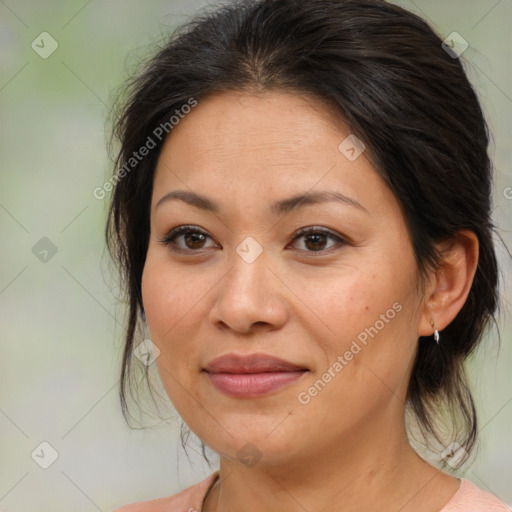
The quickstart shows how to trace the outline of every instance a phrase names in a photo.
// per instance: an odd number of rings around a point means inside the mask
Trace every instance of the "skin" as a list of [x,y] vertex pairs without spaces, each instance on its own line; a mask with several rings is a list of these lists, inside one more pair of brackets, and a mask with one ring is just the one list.
[[[204,511],[360,511],[438,512],[458,489],[459,481],[425,462],[409,447],[404,422],[405,397],[419,336],[427,336],[447,326],[461,309],[469,292],[478,259],[478,242],[473,232],[461,232],[446,249],[445,264],[427,278],[423,293],[405,220],[398,202],[372,165],[366,152],[351,162],[337,147],[351,132],[342,120],[334,117],[332,110],[314,98],[277,91],[254,94],[243,92],[220,93],[203,100],[172,130],[163,147],[155,174],[151,210],[151,233],[142,282],[143,301],[151,339],[161,352],[156,362],[168,396],[188,426],[220,456],[220,481],[207,496]],[[262,352],[308,367],[309,371],[295,382],[262,398],[230,398],[216,389],[202,369],[212,359],[231,352],[242,354]],[[307,390],[346,352],[364,329],[374,325],[396,302],[402,307],[307,405],[299,402],[298,394]],[[340,202],[324,202],[277,215],[270,213],[270,203],[301,193],[321,190],[336,191],[360,203],[363,209]],[[178,200],[156,203],[172,190],[195,191],[220,204],[218,213],[208,212]],[[173,227],[188,224],[208,232],[205,238],[178,237],[168,245],[160,241]],[[250,235],[264,251],[250,264],[235,250]],[[328,228],[336,238],[293,235],[299,229],[307,226]],[[246,465],[236,454],[248,442],[261,459],[253,466]]]

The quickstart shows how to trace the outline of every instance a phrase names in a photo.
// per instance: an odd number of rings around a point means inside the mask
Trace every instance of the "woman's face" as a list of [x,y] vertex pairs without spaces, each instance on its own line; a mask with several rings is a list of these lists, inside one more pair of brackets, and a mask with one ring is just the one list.
[[[403,215],[396,199],[366,158],[348,137],[350,132],[322,103],[279,91],[256,95],[229,92],[203,99],[173,130],[163,146],[155,174],[151,210],[151,234],[142,281],[143,301],[151,339],[161,352],[156,362],[168,395],[185,422],[209,446],[226,458],[246,463],[251,457],[270,464],[332,452],[333,448],[348,449],[353,440],[402,426],[405,395],[421,326],[425,321],[423,298],[418,291],[418,272]],[[256,354],[278,357],[296,367],[251,366],[244,368],[240,360],[229,367],[209,368],[213,360],[227,354],[241,356]],[[167,244],[162,241],[173,228],[189,225],[191,232],[174,236]],[[317,200],[290,200],[308,193]],[[166,196],[180,190],[182,199]],[[311,233],[297,234],[304,227]]]

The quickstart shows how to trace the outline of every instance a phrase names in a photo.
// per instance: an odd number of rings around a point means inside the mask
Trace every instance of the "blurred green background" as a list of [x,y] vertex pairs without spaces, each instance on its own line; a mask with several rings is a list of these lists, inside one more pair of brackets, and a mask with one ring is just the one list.
[[[127,503],[169,495],[206,477],[212,470],[200,458],[198,441],[191,436],[189,461],[179,443],[180,422],[176,415],[165,423],[146,419],[144,425],[157,427],[131,431],[120,414],[118,382],[122,344],[122,307],[117,302],[104,252],[104,229],[107,201],[94,199],[92,191],[108,178],[111,166],[106,150],[108,128],[106,121],[115,91],[141,56],[151,54],[152,44],[207,3],[194,0],[142,1],[89,0],[64,1],[0,0],[0,328],[1,336],[0,387],[0,510],[21,512],[108,511]],[[512,248],[512,171],[511,167],[512,99],[512,0],[428,0],[395,2],[429,20],[443,39],[455,30],[470,43],[464,55],[467,71],[483,103],[494,138],[491,150],[496,166],[494,217],[504,241]],[[479,412],[481,445],[473,465],[458,473],[512,505],[512,324],[510,316],[511,264],[502,246],[498,245],[502,269],[501,349],[498,354],[496,334],[492,331],[472,361],[470,371]],[[47,469],[40,467],[58,455]]]

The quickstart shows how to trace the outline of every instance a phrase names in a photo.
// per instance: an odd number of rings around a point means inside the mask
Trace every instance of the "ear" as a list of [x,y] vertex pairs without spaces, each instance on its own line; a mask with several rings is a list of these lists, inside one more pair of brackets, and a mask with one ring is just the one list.
[[[479,252],[479,246],[478,239],[474,232],[469,230],[461,230],[448,241],[437,245],[443,255],[443,260],[439,269],[434,273],[425,293],[425,305],[418,328],[418,336],[431,336],[436,328],[440,332],[450,324],[462,308],[466,300],[472,285],[478,262]],[[434,327],[430,324],[433,320]]]

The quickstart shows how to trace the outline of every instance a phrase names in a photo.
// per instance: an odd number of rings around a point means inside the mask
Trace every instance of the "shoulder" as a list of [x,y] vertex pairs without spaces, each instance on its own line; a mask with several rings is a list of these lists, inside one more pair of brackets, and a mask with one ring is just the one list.
[[200,482],[188,487],[180,492],[171,496],[156,499],[148,501],[129,504],[116,509],[112,512],[201,512],[202,502],[208,490],[213,484],[220,473],[216,471]]
[[509,506],[492,494],[482,490],[470,481],[465,479],[461,479],[461,484],[459,489],[447,504],[440,512],[509,512],[512,510]]

